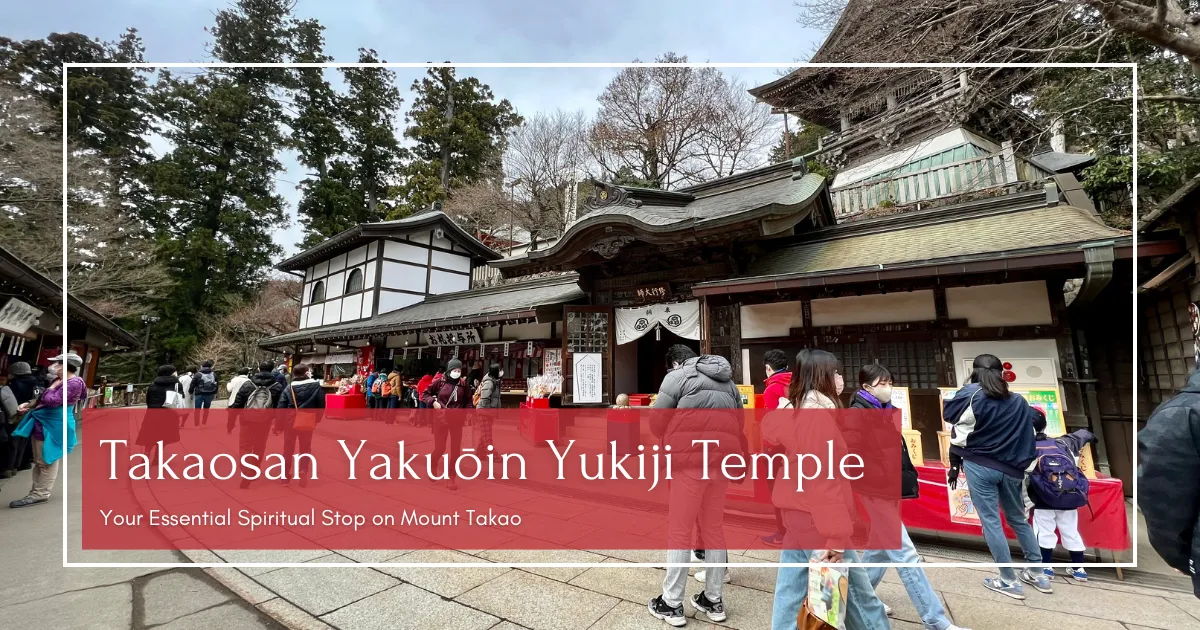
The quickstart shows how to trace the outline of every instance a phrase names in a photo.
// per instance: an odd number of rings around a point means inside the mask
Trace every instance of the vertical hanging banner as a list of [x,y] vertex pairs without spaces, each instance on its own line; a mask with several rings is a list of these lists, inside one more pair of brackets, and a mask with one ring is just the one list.
[[574,402],[585,404],[602,402],[602,362],[600,353],[576,353],[572,355],[573,365],[573,392]]
[[510,355],[510,343],[506,341],[503,345],[503,356],[505,357],[509,357]]

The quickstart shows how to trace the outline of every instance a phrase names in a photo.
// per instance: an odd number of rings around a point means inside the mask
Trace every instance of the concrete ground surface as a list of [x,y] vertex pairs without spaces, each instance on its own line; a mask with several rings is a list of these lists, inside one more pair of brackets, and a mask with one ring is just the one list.
[[[70,457],[71,526],[67,534],[72,562],[302,562],[316,565],[333,562],[598,562],[607,566],[588,568],[314,568],[180,569],[134,568],[62,568],[62,494],[47,504],[20,509],[7,509],[8,501],[23,496],[30,486],[28,470],[4,482],[0,492],[0,628],[55,629],[82,628],[286,628],[491,630],[540,629],[656,629],[669,627],[646,613],[646,601],[660,592],[663,569],[620,567],[623,562],[662,562],[663,551],[457,551],[433,548],[410,551],[187,551],[83,551],[77,516],[81,497],[79,451]],[[1027,587],[1023,603],[985,590],[981,581],[991,573],[987,568],[929,567],[926,572],[955,623],[976,630],[1006,630],[1014,628],[1086,628],[1090,630],[1200,629],[1200,604],[1184,580],[1139,546],[1144,563],[1159,573],[1127,572],[1127,581],[1119,582],[1111,570],[1095,570],[1087,585],[1057,577],[1054,595],[1043,595]],[[772,568],[733,568],[725,593],[728,621],[712,624],[689,608],[688,628],[769,629],[776,570]],[[923,627],[895,572],[889,571],[877,592],[894,610],[891,626],[899,630],[918,630]],[[777,561],[778,551],[731,551],[730,562]],[[933,545],[922,548],[927,562],[951,561]],[[688,597],[702,589],[700,582],[688,580]]]

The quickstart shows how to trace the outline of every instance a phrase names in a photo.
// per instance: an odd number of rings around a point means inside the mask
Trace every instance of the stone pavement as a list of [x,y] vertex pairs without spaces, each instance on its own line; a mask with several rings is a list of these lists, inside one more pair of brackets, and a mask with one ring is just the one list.
[[[7,508],[8,502],[26,495],[30,486],[30,472],[24,471],[0,484],[0,627],[36,630],[101,629],[105,630],[154,628],[183,630],[219,627],[228,628],[281,629],[285,627],[253,604],[269,604],[269,600],[249,602],[200,569],[116,568],[63,568],[62,563],[62,496],[56,496],[47,504],[18,509]],[[188,558],[177,552],[82,551],[77,515],[69,529],[70,559],[74,562],[186,562]],[[80,454],[77,450],[69,460],[71,506],[81,505]],[[61,478],[56,490],[63,488]]]
[[[146,552],[82,551],[77,511],[72,514],[69,541],[72,561],[114,562],[201,561],[313,563],[313,568],[222,568],[205,570],[104,568],[70,569],[61,568],[62,506],[57,496],[50,504],[17,510],[0,506],[0,529],[5,535],[0,550],[0,628],[336,628],[344,630],[440,628],[444,630],[585,629],[667,628],[645,612],[645,601],[660,592],[663,569],[622,567],[621,563],[662,561],[662,551],[458,551],[430,548],[404,552],[379,550],[231,551]],[[1097,630],[1200,629],[1200,602],[1189,593],[1186,581],[1167,576],[1147,583],[1117,582],[1111,571],[1097,570],[1088,585],[1057,578],[1051,597],[1027,589],[1028,599],[1022,603],[987,591],[980,582],[990,572],[983,568],[930,567],[929,576],[955,623],[976,630],[1084,627]],[[722,626],[742,630],[769,628],[775,573],[773,568],[734,568],[725,596],[730,619],[722,625],[691,618],[687,627],[709,629]],[[332,562],[597,562],[607,566],[588,568],[322,568],[316,565]],[[890,570],[878,591],[894,610],[893,629],[919,630],[922,626],[895,572]],[[26,492],[28,472],[0,487],[3,505]],[[778,551],[734,551],[731,562],[776,561]],[[79,453],[72,456],[70,493],[73,506],[80,506]],[[950,560],[932,546],[925,549],[926,560],[937,563]],[[689,579],[688,595],[698,592],[701,584]]]

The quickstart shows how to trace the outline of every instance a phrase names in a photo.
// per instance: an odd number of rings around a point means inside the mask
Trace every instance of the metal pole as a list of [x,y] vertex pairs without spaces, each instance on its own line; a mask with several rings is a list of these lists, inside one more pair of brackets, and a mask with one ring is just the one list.
[[783,118],[785,130],[785,149],[787,156],[788,161],[793,157],[791,148],[790,137],[790,132],[788,122],[788,112],[786,109],[783,114]]
[[510,245],[508,254],[510,258],[512,255],[515,243],[514,230],[515,206],[515,189],[516,183],[514,182],[510,184],[510,221],[508,237],[510,242]]
[[142,354],[139,366],[139,374],[137,382],[142,383],[143,381],[145,362],[148,349],[148,344],[151,326],[153,322],[148,320],[146,322],[146,328],[143,345]]

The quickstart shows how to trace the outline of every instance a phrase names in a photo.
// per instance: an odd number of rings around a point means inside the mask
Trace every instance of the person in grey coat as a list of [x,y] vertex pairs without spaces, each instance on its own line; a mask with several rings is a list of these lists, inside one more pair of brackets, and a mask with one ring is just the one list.
[[[679,564],[668,568],[661,595],[650,600],[647,607],[651,615],[676,627],[684,625],[683,601],[688,570],[684,564],[690,560],[692,536],[698,524],[706,562],[725,563],[728,558],[723,530],[725,496],[729,480],[718,472],[721,459],[728,453],[747,454],[741,396],[732,378],[732,367],[726,358],[714,355],[699,356],[688,346],[675,345],[668,349],[667,362],[671,370],[663,380],[653,406],[656,410],[675,409],[726,409],[739,411],[683,414],[653,413],[650,422],[652,433],[670,447],[676,472],[670,487],[668,518],[668,563]],[[710,567],[704,574],[705,590],[691,598],[692,607],[717,623],[725,621],[726,614],[722,599],[723,582],[726,574],[725,567]],[[719,444],[708,449],[708,479],[703,478],[704,451],[702,446],[693,444],[693,440],[718,440]]]

